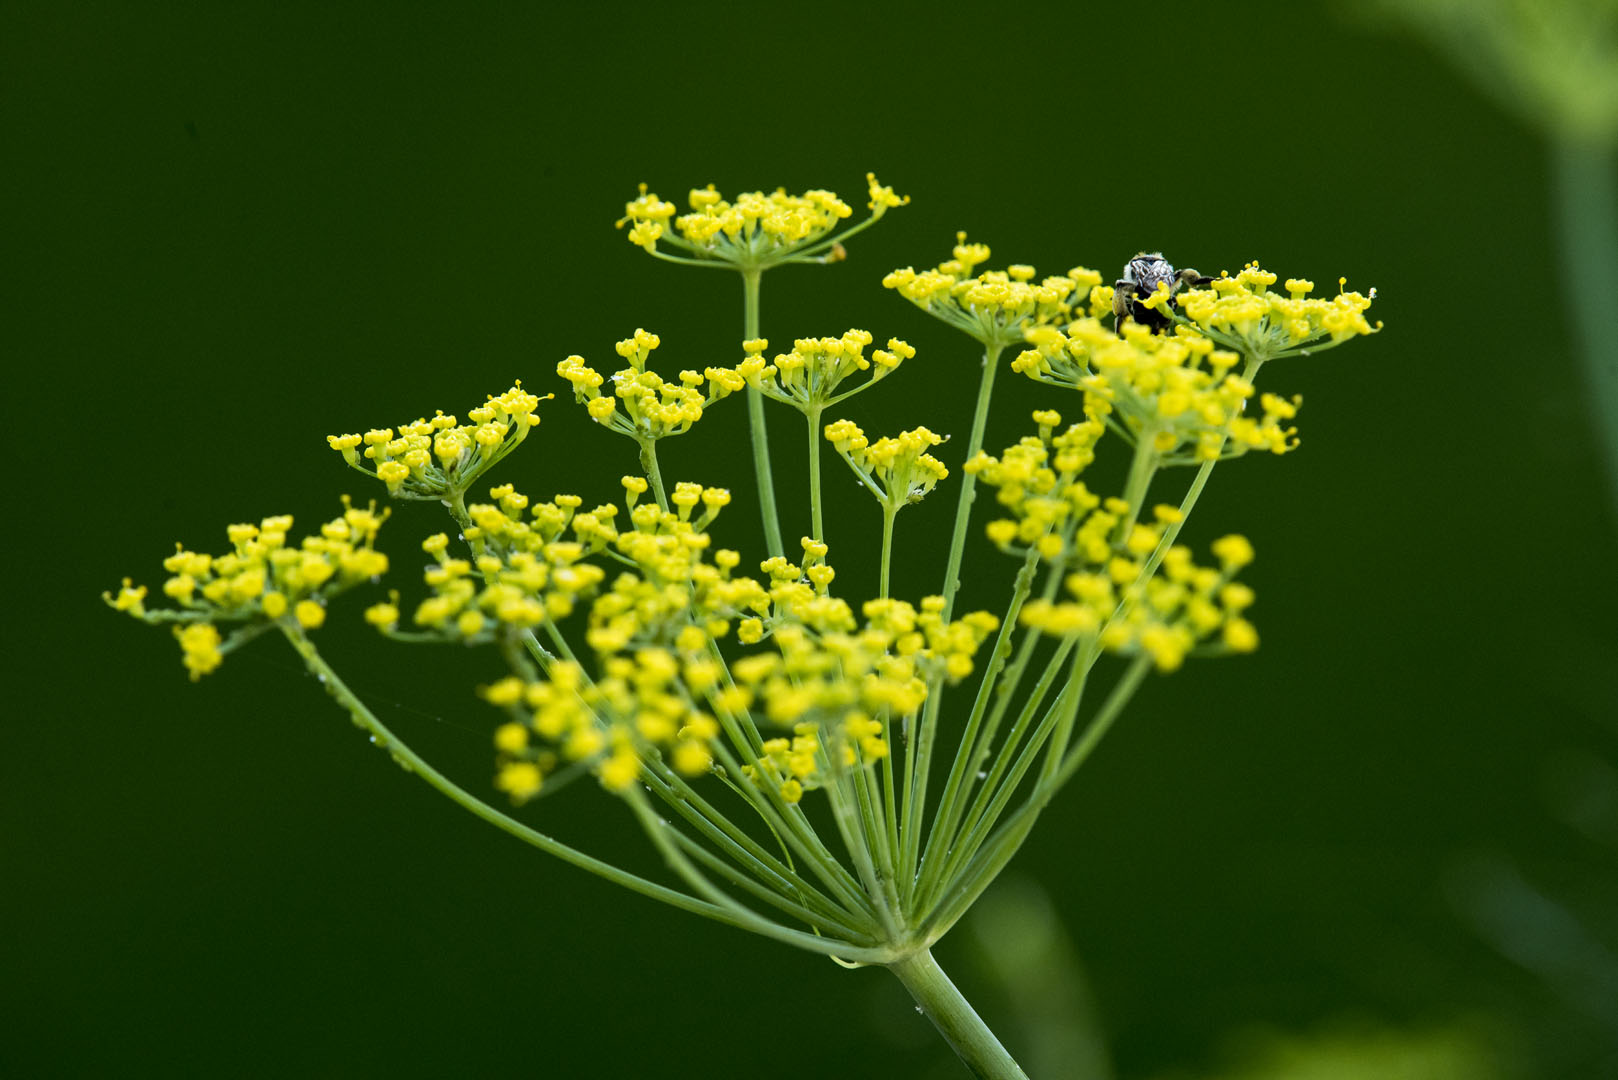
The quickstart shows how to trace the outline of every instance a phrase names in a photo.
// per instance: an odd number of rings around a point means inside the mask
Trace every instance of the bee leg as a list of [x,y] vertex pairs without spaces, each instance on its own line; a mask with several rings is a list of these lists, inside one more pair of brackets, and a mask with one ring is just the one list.
[[1130,317],[1131,307],[1136,290],[1133,283],[1123,278],[1115,282],[1112,304],[1115,333],[1122,337],[1125,320]]

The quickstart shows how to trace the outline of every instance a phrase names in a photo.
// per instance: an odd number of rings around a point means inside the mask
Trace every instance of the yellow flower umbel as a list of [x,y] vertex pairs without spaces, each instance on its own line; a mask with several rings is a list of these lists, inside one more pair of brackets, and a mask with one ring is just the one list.
[[[758,339],[743,342],[745,358],[734,371],[767,397],[791,405],[807,416],[817,417],[823,408],[840,403],[865,390],[897,370],[902,362],[915,356],[915,348],[897,338],[890,339],[886,349],[877,349],[867,358],[863,350],[873,341],[871,333],[853,328],[840,337],[797,339],[791,352],[779,354],[769,364],[762,358],[769,341]],[[838,393],[840,386],[857,372],[869,372],[869,377],[859,385]]]
[[[619,228],[630,225],[629,240],[655,256],[672,261],[730,265],[742,269],[763,269],[777,264],[838,261],[844,254],[841,243],[883,217],[888,209],[909,202],[867,173],[869,217],[833,236],[839,225],[853,215],[853,209],[832,191],[812,190],[796,196],[784,191],[742,193],[729,202],[711,185],[688,193],[690,212],[676,217],[678,208],[641,185],[639,196],[625,206],[625,216],[616,223]],[[682,258],[659,249],[659,244],[686,255]]]
[[882,437],[872,444],[857,425],[846,419],[825,426],[824,435],[855,474],[861,485],[877,499],[883,510],[883,542],[880,569],[879,596],[888,596],[894,520],[899,510],[924,498],[938,483],[949,475],[947,467],[927,451],[946,440],[923,426],[892,437]]
[[872,444],[853,421],[841,420],[826,426],[825,435],[868,491],[885,507],[896,511],[904,506],[919,502],[941,480],[948,476],[948,469],[926,451],[946,440],[922,426],[892,437],[882,437]]
[[660,346],[660,337],[639,328],[632,337],[618,342],[614,349],[629,365],[610,375],[610,391],[604,394],[600,388],[608,381],[580,356],[570,356],[558,364],[556,372],[572,385],[576,401],[585,404],[593,420],[636,441],[661,439],[685,433],[703,414],[704,408],[741,386],[728,369],[710,368],[707,376],[692,370],[681,371],[678,382],[669,382],[646,366],[652,352]]
[[[153,610],[145,608],[146,587],[134,587],[128,578],[118,594],[102,596],[109,605],[149,624],[174,623],[184,663],[193,680],[219,667],[224,655],[274,625],[283,623],[306,631],[323,625],[329,600],[355,585],[378,578],[388,569],[388,559],[372,545],[388,512],[347,505],[344,513],[292,547],[286,538],[294,520],[288,515],[265,518],[259,524],[233,524],[226,530],[233,549],[221,555],[198,554],[181,546],[162,563],[169,574],[162,591],[177,606]],[[221,637],[219,625],[237,624],[228,637]]]
[[[1026,436],[997,457],[981,452],[964,467],[997,491],[997,501],[1014,516],[991,521],[986,528],[987,536],[1003,551],[1034,555],[1052,563],[1063,557],[1079,537],[1090,538],[1098,527],[1104,544],[1107,532],[1120,519],[1111,511],[1102,511],[1111,517],[1092,514],[1102,503],[1077,477],[1094,461],[1096,444],[1106,429],[1095,419],[1074,424],[1057,433],[1062,417],[1053,410],[1041,410],[1032,414],[1039,427],[1039,436]],[[1089,522],[1089,534],[1080,528],[1080,521]]]
[[[811,526],[814,537],[824,539],[819,436],[823,411],[830,405],[839,404],[874,385],[915,355],[914,348],[898,338],[889,339],[887,349],[876,349],[868,359],[864,351],[873,339],[867,331],[852,329],[838,338],[797,339],[791,352],[778,354],[772,363],[766,363],[762,355],[769,342],[761,338],[742,343],[746,357],[735,370],[754,391],[798,409],[807,420]],[[864,383],[838,392],[849,378],[861,371],[870,373]]]
[[[782,188],[769,195],[752,191],[729,202],[711,186],[690,191],[690,213],[675,218],[678,209],[641,185],[640,196],[628,204],[618,227],[633,223],[628,238],[658,259],[684,265],[731,268],[742,274],[744,340],[761,340],[759,308],[762,272],[777,265],[838,262],[847,256],[843,242],[882,218],[888,209],[909,202],[867,173],[869,217],[838,232],[838,226],[852,215],[852,209],[832,192],[817,190],[789,196]],[[747,394],[751,446],[761,519],[769,552],[774,555],[784,554],[783,535],[776,500],[761,386],[748,385]],[[810,424],[810,445],[815,445],[818,416]],[[816,501],[815,534],[823,535]]]
[[374,429],[365,433],[327,436],[328,445],[340,452],[351,467],[384,481],[392,498],[455,501],[494,465],[519,446],[540,419],[534,410],[542,399],[523,390],[519,381],[503,394],[489,397],[485,404],[468,411],[468,424],[460,424],[455,416],[437,412],[434,417],[401,425],[396,435],[392,428]]
[[[173,624],[186,670],[197,679],[248,638],[272,628],[287,638],[326,693],[398,763],[484,821],[587,872],[676,907],[853,965],[887,965],[979,1076],[1024,1076],[933,961],[930,949],[993,883],[1042,813],[1154,671],[1172,672],[1192,657],[1254,650],[1253,591],[1234,577],[1254,556],[1239,534],[1216,540],[1210,565],[1199,566],[1178,538],[1218,462],[1253,450],[1290,451],[1297,400],[1256,392],[1253,377],[1266,361],[1368,334],[1369,296],[1311,300],[1307,281],[1273,293],[1274,277],[1254,266],[1179,294],[1131,295],[1125,327],[1107,325],[1114,296],[1089,269],[1041,279],[1029,265],[983,272],[990,250],[961,236],[951,259],[930,271],[895,270],[884,283],[984,347],[942,588],[913,605],[888,595],[895,515],[950,477],[929,427],[871,439],[849,419],[821,425],[822,411],[890,375],[915,352],[898,338],[877,350],[866,331],[801,341],[771,358],[759,326],[759,275],[773,265],[839,260],[843,240],[904,201],[870,177],[870,218],[845,229],[852,210],[830,192],[723,197],[711,188],[692,192],[688,215],[643,189],[624,219],[633,242],[668,262],[735,269],[744,279],[741,363],[664,377],[648,368],[659,338],[641,329],[616,347],[625,365],[607,376],[574,355],[557,366],[593,419],[637,443],[644,473],[621,477],[621,496],[529,498],[509,484],[471,486],[536,424],[536,398],[518,386],[474,411],[465,426],[450,416],[329,440],[353,467],[380,478],[397,497],[441,500],[459,527],[425,537],[423,588],[409,605],[394,591],[364,619],[392,641],[493,646],[502,669],[481,679],[480,697],[505,714],[493,731],[494,782],[463,787],[398,739],[316,650],[313,636],[334,594],[387,568],[373,541],[385,514],[353,508],[293,548],[288,517],[231,527],[232,552],[212,557],[181,549],[168,562],[167,609],[148,610],[148,590],[127,579],[107,604],[145,622]],[[686,481],[664,488],[655,445],[691,429],[717,399],[746,391],[767,558],[718,545],[731,491]],[[655,881],[565,844],[566,817],[551,814],[541,830],[490,804],[488,787],[524,804],[586,777],[634,815],[667,873]],[[879,596],[843,597],[823,527],[818,471],[828,441],[884,509]],[[762,400],[769,395],[807,417],[811,529],[788,555],[777,514]],[[997,548],[1021,557],[1001,614],[952,615],[967,536],[982,538],[970,515],[979,479],[997,494],[984,530]],[[1015,344],[1015,369],[1050,387],[1069,404],[1032,413],[1036,429],[995,456],[982,450],[1000,354]],[[1120,496],[1102,498],[1084,482],[1106,432],[1131,448]],[[1011,577],[989,560],[974,570],[975,586]],[[1160,489],[1194,462],[1198,470],[1167,502]],[[840,566],[865,568],[874,552],[854,549]]]
[[1207,655],[1251,651],[1259,645],[1256,631],[1242,614],[1255,598],[1250,588],[1232,580],[1234,573],[1253,559],[1251,545],[1241,535],[1226,536],[1212,546],[1222,568],[1197,567],[1185,546],[1169,546],[1161,561],[1161,574],[1149,574],[1143,562],[1161,540],[1161,528],[1135,525],[1124,552],[1098,560],[1085,555],[1086,568],[1068,575],[1063,584],[1071,599],[1058,602],[1042,599],[1031,600],[1022,610],[1021,622],[1051,636],[1080,638],[1105,651],[1127,656],[1146,656],[1160,672],[1174,672],[1194,650]]
[[[883,287],[892,288],[926,312],[963,331],[983,345],[984,358],[965,458],[970,462],[981,452],[993,386],[1002,350],[1041,328],[1065,324],[1081,309],[1100,280],[1099,273],[1077,266],[1064,276],[1048,276],[1036,284],[1033,266],[1014,264],[1001,271],[987,271],[974,275],[973,271],[990,257],[988,245],[967,242],[965,232],[960,232],[951,258],[933,269],[919,272],[910,267],[894,271],[883,279]],[[961,485],[945,575],[944,595],[947,612],[958,588],[969,513],[975,492],[976,474],[968,470]]]
[[958,328],[993,350],[1022,340],[1026,331],[1037,326],[1064,324],[1085,303],[1093,287],[1100,283],[1099,273],[1077,266],[1063,276],[1048,276],[1035,283],[1036,269],[1026,265],[1012,265],[1003,270],[972,274],[976,267],[990,258],[990,248],[982,243],[967,243],[965,232],[960,232],[951,258],[933,269],[918,272],[909,267],[892,271],[882,282],[931,315]]
[[[525,513],[528,501],[506,487],[490,492],[499,502],[469,508],[486,553],[474,561],[449,557],[442,533],[422,545],[438,560],[425,574],[432,593],[416,611],[417,634],[399,633],[397,603],[374,607],[367,618],[397,638],[426,634],[476,641],[542,627],[560,646],[557,622],[572,612],[579,597],[592,595],[584,638],[597,657],[597,677],[571,658],[557,659],[532,673],[518,653],[507,650],[519,673],[484,690],[486,699],[511,711],[512,721],[498,730],[499,786],[519,802],[538,795],[549,772],[572,765],[592,770],[609,790],[624,793],[635,780],[675,785],[726,758],[727,772],[769,785],[769,797],[789,805],[841,768],[880,760],[887,752],[885,724],[912,717],[927,699],[930,683],[959,681],[973,670],[972,657],[997,620],[981,611],[949,624],[935,596],[916,608],[888,599],[867,603],[863,630],[846,602],[832,596],[826,545],[805,538],[801,564],[774,557],[761,565],[769,584],[734,573],[740,556],[726,549],[713,552],[706,528],[729,501],[728,492],[689,483],[676,484],[668,511],[638,501],[647,484],[637,476],[624,478],[630,529],[612,530],[610,507],[578,514],[578,499],[560,496]],[[760,723],[795,730],[795,740],[769,741],[745,763],[730,758],[734,745],[715,742],[720,732],[753,729]],[[771,650],[725,664],[718,646],[733,629],[744,646],[772,640]],[[583,558],[609,549],[631,567],[603,590],[604,573]]]
[[[1260,362],[1289,356],[1308,355],[1336,346],[1354,337],[1377,332],[1381,324],[1372,325],[1364,316],[1377,295],[1374,288],[1367,295],[1343,290],[1347,279],[1339,279],[1339,293],[1330,300],[1310,297],[1314,282],[1289,278],[1284,284],[1286,296],[1270,291],[1278,277],[1253,262],[1235,276],[1222,275],[1205,288],[1182,291],[1175,299],[1181,313],[1175,321],[1192,325],[1219,344]],[[1154,299],[1161,306],[1165,293]]]
[[632,337],[618,342],[614,348],[629,365],[612,374],[609,394],[600,389],[608,381],[580,356],[570,356],[558,364],[557,373],[572,385],[576,401],[585,404],[590,416],[598,423],[635,441],[640,450],[641,462],[659,505],[668,509],[656,456],[656,441],[685,433],[703,414],[705,407],[743,387],[744,380],[729,368],[708,368],[705,374],[690,370],[681,371],[678,383],[669,382],[646,367],[651,353],[661,345],[659,336],[638,328]]
[[1045,327],[1029,335],[1036,347],[1021,352],[1011,367],[1038,382],[1081,390],[1086,414],[1112,426],[1132,444],[1147,438],[1158,464],[1191,464],[1239,456],[1255,449],[1280,454],[1297,448],[1296,428],[1289,425],[1302,398],[1285,399],[1273,394],[1261,395],[1262,414],[1255,418],[1244,413],[1255,391],[1250,375],[1236,375],[1232,370],[1241,357],[1186,326],[1171,334],[1157,334],[1134,322],[1127,323],[1121,338],[1090,317],[1074,322],[1065,333]]

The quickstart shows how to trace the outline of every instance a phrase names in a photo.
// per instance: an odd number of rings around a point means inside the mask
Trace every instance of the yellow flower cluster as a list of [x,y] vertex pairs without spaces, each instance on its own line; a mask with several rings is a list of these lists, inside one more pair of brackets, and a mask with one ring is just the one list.
[[[1097,538],[1105,545],[1107,533],[1129,509],[1121,500],[1109,500],[1105,512],[1092,514],[1102,502],[1077,478],[1095,459],[1094,447],[1106,429],[1099,420],[1090,419],[1055,432],[1063,420],[1055,410],[1038,410],[1032,415],[1039,428],[1039,436],[1026,436],[996,458],[982,451],[963,468],[997,491],[997,499],[1014,517],[992,520],[987,527],[988,537],[1003,551],[1034,549],[1049,562],[1062,557],[1076,541],[1089,550]],[[1078,529],[1082,520],[1088,529]]]
[[[790,353],[778,354],[770,364],[761,356],[769,344],[765,338],[743,342],[745,357],[734,372],[770,398],[790,404],[807,414],[843,401],[875,384],[915,355],[915,349],[903,340],[891,338],[886,349],[876,349],[868,359],[863,352],[873,339],[871,333],[853,328],[837,338],[797,339]],[[871,371],[869,380],[839,395],[837,391],[844,381],[860,371]]]
[[[1223,274],[1207,287],[1184,291],[1174,298],[1184,317],[1217,342],[1261,361],[1283,356],[1307,354],[1380,329],[1380,322],[1375,327],[1364,317],[1375,298],[1375,288],[1367,295],[1343,290],[1347,279],[1339,279],[1339,293],[1331,299],[1310,298],[1314,283],[1300,278],[1285,281],[1286,296],[1270,291],[1278,277],[1253,263],[1249,264],[1233,278]],[[1147,304],[1161,306],[1166,300],[1162,291]]]
[[[448,556],[448,535],[440,533],[423,540],[422,549],[438,560],[424,572],[424,581],[434,591],[417,608],[413,619],[417,626],[458,638],[478,640],[496,625],[526,630],[572,613],[579,596],[593,592],[605,575],[600,567],[579,561],[591,550],[582,543],[555,541],[499,554],[487,549],[472,561]],[[400,618],[396,604],[377,605],[367,611],[367,620],[384,631],[392,630]],[[506,517],[499,509],[484,504],[469,511],[474,519],[491,523],[481,528],[488,533],[494,516]],[[540,534],[519,520],[511,522],[529,538]]]
[[511,718],[494,732],[498,758],[497,786],[519,803],[539,794],[545,777],[561,762],[588,763],[608,791],[623,792],[640,776],[644,759],[667,759],[680,774],[694,776],[708,772],[713,760],[711,747],[720,730],[715,718],[696,704],[692,688],[712,684],[717,677],[716,665],[705,649],[706,635],[696,628],[673,648],[649,647],[603,660],[601,677],[590,680],[579,664],[565,660],[551,664],[544,679],[526,680],[511,676],[483,689],[484,699],[507,710]]
[[919,427],[892,437],[882,437],[872,444],[855,422],[844,419],[825,426],[824,434],[867,489],[885,506],[894,510],[921,500],[942,480],[948,476],[948,468],[926,451],[946,440],[925,427]]
[[891,722],[914,717],[928,698],[930,681],[943,676],[954,683],[972,672],[975,652],[999,624],[993,616],[980,611],[946,624],[942,616],[943,599],[935,596],[924,599],[920,610],[905,602],[889,599],[866,602],[862,627],[816,633],[801,625],[781,626],[771,638],[779,651],[750,654],[731,665],[735,688],[715,702],[721,713],[736,713],[760,703],[765,721],[794,730],[794,737],[765,740],[758,765],[744,767],[743,774],[755,783],[768,783],[788,802],[796,802],[833,772],[878,762],[890,752],[884,734]]
[[162,563],[170,575],[161,588],[178,607],[149,612],[144,605],[147,589],[126,579],[117,595],[103,594],[111,606],[149,623],[174,622],[184,664],[194,680],[218,667],[234,642],[225,642],[214,623],[252,624],[243,629],[253,631],[271,621],[289,617],[306,630],[323,624],[328,600],[345,589],[384,574],[388,567],[387,557],[372,545],[388,512],[378,513],[373,505],[363,509],[347,505],[344,514],[322,525],[318,534],[307,536],[295,547],[287,543],[293,519],[289,514],[266,518],[258,524],[233,524],[226,530],[233,550],[216,556],[196,552],[180,547]]
[[[668,512],[641,500],[648,486],[641,477],[624,477],[629,527],[617,529],[618,507],[603,506],[583,513],[578,498],[564,495],[533,507],[508,485],[491,491],[491,502],[468,507],[474,526],[468,537],[483,550],[474,560],[450,558],[446,535],[432,537],[422,546],[438,560],[425,574],[432,593],[415,613],[416,624],[440,636],[486,640],[500,625],[523,630],[563,617],[591,594],[585,637],[602,676],[592,681],[572,660],[549,662],[544,680],[507,679],[484,692],[490,701],[519,712],[495,736],[501,756],[497,784],[519,801],[537,795],[548,772],[566,762],[585,763],[612,790],[624,790],[656,754],[688,776],[706,771],[715,753],[716,717],[752,719],[756,701],[767,723],[796,729],[795,739],[769,741],[758,768],[792,802],[830,766],[814,755],[823,740],[866,762],[885,754],[884,718],[910,716],[924,703],[931,679],[959,680],[972,672],[974,655],[998,621],[982,611],[945,623],[941,598],[929,597],[918,609],[896,600],[867,603],[862,626],[846,602],[828,593],[836,573],[826,563],[827,545],[805,538],[801,563],[775,556],[761,564],[765,581],[733,573],[741,559],[734,550],[712,550],[706,527],[729,501],[729,492],[688,483],[676,484]],[[744,657],[727,669],[717,646],[733,629],[740,644],[773,641],[775,648]],[[602,569],[582,559],[603,551],[634,567],[607,583]],[[400,619],[396,602],[373,606],[367,620],[390,632]],[[781,756],[810,753],[814,768]]]
[[[634,502],[646,488],[640,478],[626,477],[632,528],[618,537],[615,546],[624,561],[632,563],[635,570],[617,575],[609,590],[592,602],[585,640],[600,657],[643,645],[664,645],[695,625],[713,640],[728,635],[733,618],[769,611],[770,596],[755,579],[732,574],[741,561],[738,552],[721,548],[706,558],[712,539],[704,529],[730,501],[729,491],[689,483],[676,484],[669,501],[673,509],[663,512],[656,504]],[[700,504],[703,513],[691,518]]]
[[1262,416],[1244,415],[1246,404],[1256,391],[1251,381],[1231,371],[1240,358],[1236,353],[1216,347],[1211,339],[1182,325],[1174,334],[1157,334],[1133,321],[1125,324],[1122,337],[1113,333],[1094,318],[1083,318],[1062,331],[1052,327],[1039,328],[1028,335],[1034,347],[1020,353],[1011,368],[1041,382],[1080,389],[1083,393],[1086,415],[1121,424],[1132,441],[1147,437],[1162,463],[1175,464],[1238,456],[1254,449],[1280,454],[1297,447],[1296,429],[1289,424],[1302,400],[1267,393],[1261,396]]
[[[753,579],[730,577],[740,558],[734,551],[717,551],[711,563],[702,559],[711,542],[703,530],[731,500],[729,491],[688,483],[674,485],[669,512],[639,501],[649,486],[643,477],[625,476],[628,529],[618,528],[619,507],[607,503],[584,512],[580,497],[564,494],[536,504],[507,484],[490,490],[491,502],[469,505],[467,538],[476,553],[473,559],[451,557],[447,534],[432,535],[421,546],[438,561],[424,573],[432,593],[416,608],[415,625],[446,638],[486,639],[500,626],[524,630],[572,615],[581,598],[594,595],[605,580],[605,571],[584,559],[605,552],[638,572],[620,574],[591,607],[587,642],[600,653],[613,652],[643,641],[665,642],[696,618],[702,618],[717,637],[729,631],[725,621],[740,610],[768,612],[771,595]],[[401,619],[396,601],[371,607],[366,619],[385,632],[393,632]]]
[[[519,802],[540,793],[545,777],[562,762],[588,762],[607,789],[621,792],[635,781],[650,761],[666,761],[686,777],[705,773],[723,750],[717,742],[721,719],[733,724],[758,720],[794,731],[794,737],[765,739],[756,765],[744,765],[740,773],[753,783],[768,782],[786,802],[795,803],[833,770],[877,762],[889,752],[885,722],[914,716],[928,698],[928,681],[941,676],[955,681],[971,673],[975,652],[997,627],[994,617],[981,612],[944,624],[941,598],[932,597],[918,610],[900,601],[871,601],[862,628],[820,633],[799,622],[780,626],[770,640],[776,648],[747,655],[727,666],[714,647],[714,625],[688,622],[665,644],[624,644],[599,656],[601,677],[592,681],[575,661],[551,663],[543,680],[504,679],[483,691],[486,699],[511,711],[512,719],[495,733],[500,758],[497,785]],[[826,756],[828,745],[839,755],[835,763]]]
[[[625,205],[625,215],[616,226],[630,225],[629,241],[656,255],[659,241],[700,258],[731,263],[741,267],[762,267],[825,245],[833,231],[854,211],[833,192],[814,189],[794,196],[784,191],[742,193],[730,202],[711,185],[688,193],[690,212],[676,217],[677,207],[641,185],[638,197]],[[880,219],[889,208],[909,202],[867,173],[870,216],[860,227]]]
[[1167,549],[1159,572],[1143,581],[1143,560],[1158,545],[1165,520],[1179,513],[1171,507],[1159,507],[1157,526],[1136,525],[1126,541],[1124,553],[1109,556],[1104,563],[1072,573],[1063,581],[1071,600],[1053,602],[1037,599],[1026,604],[1020,617],[1023,624],[1057,636],[1093,637],[1101,649],[1124,655],[1146,654],[1160,671],[1175,671],[1194,647],[1216,638],[1224,651],[1247,652],[1258,647],[1258,633],[1242,614],[1255,598],[1250,587],[1230,579],[1254,557],[1251,544],[1237,534],[1221,538],[1212,546],[1221,568],[1197,567],[1188,548],[1177,545]]
[[437,412],[434,417],[401,425],[396,435],[392,428],[374,429],[365,433],[327,436],[328,445],[340,452],[351,467],[384,481],[392,497],[439,500],[467,490],[480,476],[519,445],[540,419],[534,411],[542,399],[523,390],[519,380],[506,392],[469,411],[467,424],[460,424],[455,416]]
[[[705,375],[692,370],[681,371],[678,384],[669,382],[646,367],[650,354],[661,345],[658,336],[638,328],[632,337],[616,343],[616,352],[630,365],[612,374],[612,392],[604,395],[600,389],[606,379],[577,354],[559,362],[556,372],[572,385],[576,401],[584,403],[591,417],[598,423],[637,440],[655,440],[684,433],[701,417],[706,406],[743,387],[743,380],[728,368],[709,368]],[[707,392],[699,388],[708,383]]]
[[909,267],[893,271],[883,279],[883,287],[892,288],[926,312],[954,326],[993,348],[1023,340],[1024,333],[1033,327],[1065,324],[1084,306],[1101,279],[1097,272],[1076,266],[1064,276],[1048,276],[1035,284],[1036,270],[1030,265],[1012,265],[1001,271],[987,271],[974,275],[973,270],[990,257],[990,249],[982,243],[967,243],[965,232],[960,232],[951,258],[932,270],[917,271]]

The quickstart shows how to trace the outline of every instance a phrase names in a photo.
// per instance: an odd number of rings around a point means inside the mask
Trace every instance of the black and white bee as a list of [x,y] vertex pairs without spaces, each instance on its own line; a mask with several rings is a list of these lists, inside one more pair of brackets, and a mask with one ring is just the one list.
[[1158,252],[1140,252],[1127,262],[1121,279],[1115,283],[1113,301],[1116,331],[1121,335],[1127,318],[1160,334],[1170,326],[1171,320],[1163,314],[1144,305],[1141,300],[1152,296],[1160,284],[1166,285],[1172,298],[1182,287],[1207,285],[1212,279],[1191,268],[1177,270]]

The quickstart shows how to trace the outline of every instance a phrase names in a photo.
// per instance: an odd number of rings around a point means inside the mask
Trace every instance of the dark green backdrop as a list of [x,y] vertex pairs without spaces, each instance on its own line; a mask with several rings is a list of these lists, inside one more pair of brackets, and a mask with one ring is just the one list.
[[[266,639],[196,686],[186,683],[171,639],[108,613],[96,597],[127,573],[156,586],[172,542],[218,549],[226,522],[291,511],[308,525],[334,513],[340,491],[369,495],[322,436],[470,406],[518,376],[544,392],[569,352],[611,362],[611,343],[641,325],[661,333],[670,366],[732,362],[741,319],[734,277],[655,264],[611,228],[638,180],[675,199],[691,186],[833,188],[861,204],[866,169],[913,197],[831,268],[790,268],[765,278],[764,331],[777,341],[859,327],[912,340],[921,355],[852,412],[869,431],[924,424],[965,437],[976,361],[969,344],[878,286],[888,268],[936,263],[962,227],[1008,261],[1114,270],[1141,246],[1212,272],[1258,257],[1279,273],[1378,289],[1382,336],[1265,370],[1268,387],[1306,395],[1299,454],[1220,468],[1188,538],[1245,530],[1255,542],[1261,651],[1155,680],[1012,868],[1046,888],[1087,970],[1122,1077],[1206,1065],[1234,1033],[1260,1026],[1307,1033],[1354,1016],[1403,1029],[1477,1023],[1545,1075],[1592,1075],[1613,1041],[1613,1017],[1493,949],[1466,913],[1496,905],[1510,937],[1548,933],[1511,875],[1611,933],[1615,854],[1563,824],[1569,793],[1611,791],[1618,559],[1558,298],[1543,138],[1494,109],[1417,44],[1295,5],[1012,6],[956,17],[937,7],[709,11],[600,6],[559,19],[538,8],[218,11],[214,6],[38,4],[3,15],[4,347],[10,471],[0,803],[0,1071],[10,1075],[956,1076],[954,1062],[883,971],[853,971],[652,905],[535,854],[458,810],[368,747],[281,646]],[[492,656],[378,649],[351,602],[319,639],[390,724],[486,791],[493,715],[469,691],[497,670]],[[497,480],[605,499],[632,455],[561,399]],[[622,807],[583,786],[527,814],[564,838],[656,871]],[[664,473],[747,489],[739,402],[665,450]],[[854,596],[869,588],[878,516],[827,465],[838,490],[832,554]],[[901,516],[899,593],[933,590],[953,494]],[[1016,1014],[961,932],[938,955],[1016,1049]],[[1010,442],[1050,394],[1008,375],[988,443]],[[988,553],[971,561],[965,600],[998,607],[1013,567]],[[428,507],[408,505],[388,527],[408,590],[413,539],[440,526]],[[797,507],[798,429],[777,413],[785,503]],[[721,521],[729,544],[753,544],[754,509],[742,500]]]

